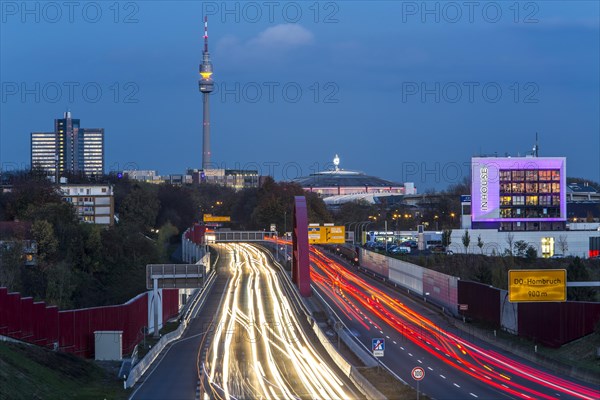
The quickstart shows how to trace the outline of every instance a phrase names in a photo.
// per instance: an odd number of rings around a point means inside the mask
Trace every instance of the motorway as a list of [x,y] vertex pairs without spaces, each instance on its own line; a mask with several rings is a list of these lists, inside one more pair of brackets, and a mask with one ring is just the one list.
[[314,247],[311,252],[311,277],[314,287],[327,301],[350,330],[370,351],[372,338],[384,338],[386,342],[383,363],[395,373],[415,388],[415,383],[410,374],[413,367],[422,367],[425,371],[425,378],[420,383],[420,389],[434,399],[501,399],[512,398],[535,399],[600,399],[600,391],[583,383],[558,377],[524,360],[495,348],[489,344],[470,337],[466,339],[464,333],[448,325],[437,313],[376,280],[365,277],[356,273],[356,268],[343,265]]
[[264,252],[249,244],[221,244],[216,246],[220,253],[220,259],[227,263],[232,276],[225,290],[223,303],[219,313],[215,317],[214,329],[209,348],[201,367],[204,376],[203,383],[204,392],[215,398],[245,398],[260,399],[297,398],[341,399],[356,398],[354,391],[336,367],[331,367],[331,361],[323,355],[322,349],[315,349],[302,328],[300,320],[304,315],[297,315],[282,288],[282,283],[275,269],[270,266],[270,259]]

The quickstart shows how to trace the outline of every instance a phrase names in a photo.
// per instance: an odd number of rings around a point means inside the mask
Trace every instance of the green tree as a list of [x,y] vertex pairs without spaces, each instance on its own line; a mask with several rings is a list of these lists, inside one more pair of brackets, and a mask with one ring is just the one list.
[[470,244],[470,236],[467,228],[464,233],[462,237],[462,242],[465,249],[465,252],[468,253],[468,249]]
[[528,246],[526,251],[525,256],[528,262],[531,263],[535,262],[537,259],[538,254],[537,253],[537,249],[534,247],[530,245],[531,246]]
[[42,263],[51,259],[54,257],[58,248],[58,241],[55,236],[53,227],[47,220],[38,220],[33,223],[32,228],[32,234],[37,243],[38,253],[38,260]]
[[148,185],[134,185],[131,191],[124,199],[119,210],[119,216],[123,222],[134,226],[143,231],[147,231],[155,226],[160,204],[154,189],[148,187]]
[[442,245],[446,248],[450,247],[451,242],[452,229],[444,229],[442,233]]
[[9,288],[9,291],[22,291],[21,278],[21,269],[23,266],[23,247],[19,241],[7,242],[0,244],[0,287],[5,287]]
[[481,254],[483,254],[483,251],[484,243],[481,238],[481,236],[479,233],[477,240],[477,245],[480,249]]
[[65,261],[60,261],[55,265],[47,269],[47,287],[45,300],[50,304],[56,305],[60,308],[72,308],[72,297],[75,287],[73,273],[69,265]]
[[[583,265],[582,260],[578,257],[574,257],[567,267],[567,282],[583,282],[590,281],[590,271]],[[594,289],[591,287],[567,287],[567,299],[573,301],[594,301]]]
[[528,246],[527,242],[523,240],[519,240],[514,243],[515,255],[518,257],[525,257]]
[[168,221],[160,227],[158,237],[158,245],[161,253],[161,257],[166,263],[169,259],[169,254],[167,253],[171,240],[178,235],[179,232],[176,226],[175,226]]

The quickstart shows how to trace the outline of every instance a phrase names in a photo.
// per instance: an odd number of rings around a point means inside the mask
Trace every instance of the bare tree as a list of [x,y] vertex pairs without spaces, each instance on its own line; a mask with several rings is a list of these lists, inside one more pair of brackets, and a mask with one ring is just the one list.
[[567,237],[566,235],[560,235],[558,239],[558,246],[562,254],[565,255],[568,250],[568,246]]
[[513,252],[514,234],[510,233],[508,233],[506,237],[506,241],[508,245],[508,251],[509,251],[511,256],[515,254]]

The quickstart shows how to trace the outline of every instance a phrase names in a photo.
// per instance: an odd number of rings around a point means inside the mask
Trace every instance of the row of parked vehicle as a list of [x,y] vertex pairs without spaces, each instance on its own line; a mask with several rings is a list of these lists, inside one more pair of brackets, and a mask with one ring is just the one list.
[[390,254],[407,254],[418,247],[417,242],[413,240],[409,240],[398,243],[388,243],[387,245],[383,242],[367,242],[364,247],[371,250],[381,251],[386,252]]
[[[383,242],[367,242],[364,247],[370,250],[385,252],[392,255],[405,254],[413,253],[417,251],[418,245],[416,241],[412,240],[408,240],[397,243],[388,243],[387,245]],[[441,253],[452,254],[452,251],[447,251],[445,247],[441,245],[433,244],[427,246],[427,250],[424,250],[418,253],[420,254]]]

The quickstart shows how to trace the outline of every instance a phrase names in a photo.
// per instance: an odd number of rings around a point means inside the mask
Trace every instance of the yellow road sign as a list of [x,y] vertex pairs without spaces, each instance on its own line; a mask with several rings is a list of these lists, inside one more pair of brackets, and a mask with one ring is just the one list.
[[210,214],[204,214],[203,217],[203,221],[206,222],[230,222],[231,218],[228,216],[214,216]]
[[329,227],[325,227],[326,231],[326,243],[339,244],[345,244],[345,226],[331,226]]
[[309,244],[320,244],[325,243],[325,228],[323,227],[313,226],[309,226],[308,229],[308,236]]
[[533,270],[509,270],[508,279],[509,302],[562,302],[566,301],[566,289],[567,277],[565,269],[550,269],[544,270],[537,269]]
[[310,244],[330,244],[345,243],[345,226],[308,226],[308,238]]

